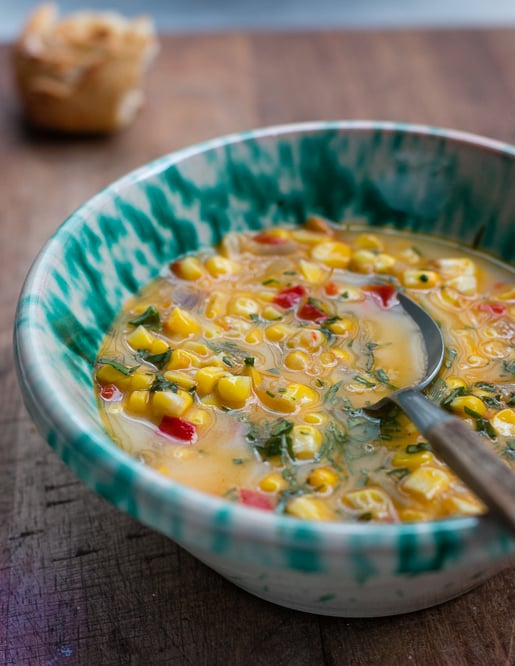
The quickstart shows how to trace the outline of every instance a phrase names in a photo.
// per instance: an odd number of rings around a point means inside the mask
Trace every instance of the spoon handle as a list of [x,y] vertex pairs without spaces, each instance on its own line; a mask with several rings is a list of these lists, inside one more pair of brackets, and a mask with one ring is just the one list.
[[398,392],[394,400],[409,417],[432,446],[434,450],[467,485],[510,530],[515,536],[515,476],[508,467],[480,436],[475,433],[467,424],[436,406],[422,394],[414,390],[409,389]]

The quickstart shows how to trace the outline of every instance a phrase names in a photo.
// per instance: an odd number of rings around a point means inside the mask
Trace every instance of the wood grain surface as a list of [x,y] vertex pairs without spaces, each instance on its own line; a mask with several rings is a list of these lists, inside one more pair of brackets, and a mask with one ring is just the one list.
[[168,151],[218,135],[265,125],[319,119],[354,118],[389,119],[433,124],[481,133],[515,143],[515,30],[495,31],[450,31],[280,34],[266,33],[166,37],[147,81],[148,104],[130,129],[111,138],[67,139],[37,135],[26,128],[20,118],[11,81],[8,46],[0,47],[0,376],[3,381],[0,402],[0,664],[52,666],[130,664],[161,665],[353,665],[510,666],[515,664],[514,611],[515,591],[513,571],[505,571],[474,591],[443,606],[409,615],[384,619],[352,620],[318,617],[273,606],[234,587],[165,538],[123,515],[79,482],[36,433],[22,405],[14,371],[11,339],[14,310],[23,279],[38,250],[60,222],[78,205],[104,185],[133,168]]

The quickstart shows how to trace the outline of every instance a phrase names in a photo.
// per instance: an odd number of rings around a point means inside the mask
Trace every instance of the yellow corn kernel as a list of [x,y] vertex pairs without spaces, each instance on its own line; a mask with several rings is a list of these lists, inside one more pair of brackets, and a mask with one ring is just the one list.
[[291,337],[286,343],[288,348],[300,348],[311,352],[315,351],[324,343],[325,339],[324,334],[318,329],[306,327],[300,330]]
[[205,266],[208,271],[213,277],[217,277],[221,275],[234,275],[240,271],[240,265],[230,259],[220,255],[213,255],[205,261]]
[[355,271],[362,273],[371,273],[374,271],[376,256],[371,250],[363,249],[362,250],[358,250],[352,253],[351,262],[351,268]]
[[463,258],[443,258],[436,261],[436,265],[438,266],[440,274],[443,280],[449,280],[449,279],[464,275],[473,276],[476,270],[474,262],[468,258]]
[[515,410],[508,408],[503,410],[502,410],[495,415],[492,420],[492,424],[497,433],[503,436],[515,437]]
[[465,410],[465,408],[474,412],[481,416],[485,415],[487,411],[487,407],[481,399],[472,395],[467,396],[458,396],[452,400],[450,406],[452,411],[462,416],[468,416]]
[[337,348],[333,348],[332,351],[333,355],[337,358],[340,363],[349,364],[351,361],[353,357],[351,352]]
[[180,387],[186,390],[191,389],[196,386],[196,382],[191,376],[186,373],[178,371],[173,370],[169,370],[163,373],[164,379],[171,382],[176,384]]
[[351,250],[349,246],[342,242],[336,241],[327,241],[318,244],[313,247],[311,253],[311,257],[316,261],[318,261],[332,268],[346,268],[349,264],[351,256]]
[[201,398],[201,403],[206,406],[210,406],[221,407],[220,401],[218,397],[213,393],[210,393]]
[[128,396],[126,405],[128,410],[129,411],[136,414],[142,414],[146,413],[148,407],[149,397],[149,392],[146,390],[133,390]]
[[391,271],[394,267],[396,263],[396,259],[392,256],[385,253],[381,253],[377,255],[374,264],[374,270],[379,273],[387,273]]
[[261,330],[262,329],[255,328],[250,331],[249,331],[245,337],[245,341],[249,344],[258,344],[262,342],[263,338],[263,334]]
[[152,398],[152,408],[155,415],[159,417],[165,415],[173,417],[179,417],[183,415],[193,403],[193,398],[189,392],[180,389],[176,392],[168,391],[154,391]]
[[286,510],[287,514],[306,520],[330,521],[334,519],[334,513],[327,503],[323,500],[311,497],[303,496],[294,497],[287,505]]
[[152,374],[144,370],[137,370],[131,375],[129,383],[130,389],[135,390],[142,390],[149,389],[153,382],[154,378]]
[[113,384],[123,391],[130,386],[131,376],[126,375],[109,365],[102,365],[96,372],[96,379],[101,384]]
[[173,349],[172,355],[166,367],[167,370],[173,370],[182,369],[190,367],[200,367],[200,359],[194,354],[181,348]]
[[276,493],[283,490],[288,486],[287,482],[280,473],[276,472],[269,474],[261,479],[258,485],[261,490],[265,492]]
[[225,370],[223,368],[214,366],[207,366],[198,370],[196,377],[197,389],[197,393],[201,396],[205,396],[212,393],[219,379],[225,374]]
[[412,247],[407,247],[400,252],[399,256],[402,261],[408,264],[415,265],[419,262],[421,257],[419,253]]
[[188,421],[194,424],[198,427],[206,426],[212,419],[211,414],[207,410],[200,407],[193,407],[188,414]]
[[390,518],[394,512],[390,497],[383,491],[377,488],[365,488],[359,490],[353,491],[345,495],[342,500],[343,504],[361,514],[365,513],[370,514],[372,518],[379,519]]
[[147,330],[143,325],[138,325],[127,337],[127,341],[132,348],[136,350],[142,349],[147,350],[151,350],[153,344],[156,339],[154,335]]
[[318,492],[327,493],[337,485],[339,480],[338,474],[331,469],[322,467],[312,470],[307,479],[308,483],[315,488]]
[[313,214],[308,216],[304,223],[304,228],[314,231],[320,232],[328,236],[332,236],[334,232],[329,223],[325,218]]
[[259,304],[254,300],[246,296],[239,296],[234,298],[229,302],[227,310],[229,314],[242,316],[250,318],[251,315],[257,315],[259,311]]
[[335,356],[331,351],[321,352],[319,359],[322,366],[326,367],[335,366],[337,361]]
[[450,390],[453,390],[459,388],[465,388],[466,386],[465,382],[462,379],[458,377],[452,376],[450,376],[444,379],[447,386]]
[[444,507],[450,514],[467,515],[478,515],[483,513],[485,509],[481,502],[472,496],[462,497],[455,495],[445,499]]
[[409,508],[399,509],[399,519],[403,522],[419,522],[428,520],[432,517],[422,511]]
[[300,243],[312,246],[327,240],[327,234],[308,229],[304,229],[296,229],[291,232],[291,236],[292,236],[294,240]]
[[508,286],[495,294],[495,300],[511,301],[515,300],[515,286]]
[[152,354],[161,354],[167,351],[169,347],[168,343],[164,340],[155,336],[152,342],[150,350]]
[[323,437],[319,430],[311,425],[295,425],[291,432],[291,438],[292,442],[291,446],[295,459],[304,460],[315,460],[321,448]]
[[381,252],[383,251],[384,247],[382,240],[378,237],[376,235],[367,233],[368,234],[361,234],[353,241],[353,245],[356,249],[360,249],[375,250]]
[[457,291],[457,292],[466,296],[473,296],[477,294],[477,290],[478,286],[476,277],[468,275],[461,275],[446,281],[446,286]]
[[284,312],[273,305],[269,305],[264,307],[262,314],[262,317],[267,320],[275,320],[282,319]]
[[220,292],[215,291],[211,293],[208,299],[205,310],[205,314],[208,319],[213,319],[222,315],[226,314],[226,307],[228,296]]
[[402,274],[402,282],[405,287],[413,289],[430,289],[436,286],[440,281],[440,277],[436,272],[428,270],[421,270],[407,269]]
[[205,272],[201,264],[197,258],[190,256],[191,257],[186,257],[177,261],[172,264],[172,269],[175,274],[183,279],[190,281],[194,281],[203,276]]
[[344,316],[331,323],[326,326],[333,333],[339,335],[347,335],[351,334],[357,330],[357,324],[353,318],[348,316]]
[[265,303],[270,303],[275,299],[277,292],[275,291],[268,291],[262,290],[257,293],[257,297],[262,301],[267,302]]
[[448,288],[444,285],[438,293],[438,297],[441,304],[444,308],[448,309],[449,307],[452,309],[461,309],[462,305],[462,297],[456,290]]
[[190,340],[191,341],[186,341],[182,344],[182,348],[187,351],[191,352],[200,357],[205,358],[209,356],[212,352],[207,346],[202,343],[196,341]]
[[251,377],[245,376],[241,376],[227,375],[220,378],[216,386],[217,393],[224,405],[236,409],[243,407],[251,395],[252,387]]
[[187,337],[193,334],[200,332],[201,328],[199,324],[191,314],[182,308],[176,307],[172,311],[168,316],[164,323],[165,329],[170,333],[179,335],[183,337]]
[[419,496],[427,500],[431,500],[441,493],[446,491],[450,486],[450,478],[446,472],[438,468],[427,466],[416,469],[402,481],[402,485],[403,489],[409,492]]
[[304,417],[304,422],[315,425],[323,425],[327,422],[327,417],[323,414],[318,412],[309,412]]
[[263,230],[263,232],[266,236],[270,237],[280,238],[284,240],[287,240],[291,238],[291,231],[285,229],[279,228],[273,228],[269,229]]
[[289,335],[291,331],[290,327],[280,324],[277,324],[270,326],[265,329],[265,336],[268,341],[273,342],[279,342],[285,339]]
[[301,384],[293,383],[284,389],[264,390],[259,389],[258,394],[261,401],[268,408],[281,413],[293,413],[300,407],[315,403],[318,398],[317,393],[311,388]]
[[299,262],[299,266],[300,272],[304,279],[311,284],[316,285],[321,284],[325,279],[328,273],[327,269],[323,267],[316,263],[300,259]]
[[397,467],[404,467],[410,469],[416,468],[425,463],[432,462],[434,461],[434,455],[429,451],[420,451],[415,453],[409,453],[401,452],[394,455],[392,459],[392,464]]

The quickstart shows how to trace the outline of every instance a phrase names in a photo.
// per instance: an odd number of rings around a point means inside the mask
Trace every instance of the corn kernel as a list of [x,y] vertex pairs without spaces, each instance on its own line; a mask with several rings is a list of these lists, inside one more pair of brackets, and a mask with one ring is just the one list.
[[183,337],[187,337],[193,334],[200,332],[201,328],[198,323],[190,313],[178,307],[175,307],[164,322],[165,329],[170,333],[179,335]]
[[325,501],[311,497],[301,496],[297,496],[288,503],[285,511],[290,515],[306,520],[311,520],[326,521],[333,520],[335,516],[332,510]]
[[310,215],[305,221],[304,226],[306,229],[323,233],[327,236],[332,236],[334,232],[330,225],[328,221],[321,217],[316,215]]
[[292,428],[291,437],[292,442],[291,446],[295,459],[304,460],[312,460],[316,459],[322,444],[322,435],[318,429],[311,425],[297,425]]
[[320,243],[327,240],[327,235],[323,233],[312,230],[306,229],[296,229],[291,232],[291,236],[292,236],[294,240],[300,243],[312,246]]
[[180,389],[176,392],[168,391],[154,391],[152,398],[152,409],[157,417],[165,415],[173,417],[179,417],[183,415],[193,403],[193,397],[187,392]]
[[286,344],[288,348],[300,348],[312,352],[318,350],[321,345],[325,342],[324,334],[318,329],[305,327],[290,337]]
[[379,273],[386,273],[391,272],[394,267],[396,263],[396,259],[392,256],[385,253],[381,253],[377,255],[374,264],[374,270]]
[[316,412],[309,412],[304,417],[304,422],[315,425],[323,425],[327,422],[327,418],[324,414]]
[[126,375],[107,364],[100,367],[96,372],[96,379],[101,384],[115,384],[119,389],[124,390],[130,386],[131,376]]
[[247,376],[237,376],[229,375],[220,378],[216,386],[217,392],[224,405],[236,409],[243,407],[251,395],[252,385],[251,378]]
[[515,437],[515,410],[510,408],[499,411],[492,419],[492,424],[497,433],[503,436]]
[[291,331],[290,327],[280,324],[275,324],[265,329],[265,336],[268,341],[273,342],[279,342],[283,340],[288,336]]
[[314,285],[318,285],[322,283],[325,279],[328,273],[326,269],[316,263],[307,261],[303,259],[299,259],[299,266],[301,274],[307,282]]
[[317,393],[312,389],[302,384],[292,383],[282,391],[280,390],[265,390],[259,389],[258,394],[260,400],[268,408],[281,413],[293,413],[299,408],[316,402],[318,398]]
[[134,390],[128,395],[127,404],[127,410],[136,414],[142,414],[146,413],[148,405],[149,399],[149,392],[145,390]]
[[127,341],[132,348],[136,350],[142,349],[147,350],[151,350],[153,342],[157,339],[142,325],[138,325],[127,337]]
[[421,270],[407,269],[402,274],[402,282],[405,287],[413,289],[430,289],[436,286],[440,281],[440,277],[436,272],[428,270]]
[[190,367],[199,367],[200,363],[200,359],[196,355],[181,348],[173,349],[172,355],[166,367],[167,370],[173,370],[182,369]]
[[197,389],[197,393],[202,396],[212,393],[219,379],[225,374],[225,370],[223,368],[214,366],[207,366],[198,370],[196,377]]
[[277,294],[277,291],[268,291],[262,290],[257,293],[257,297],[262,301],[263,301],[267,303],[271,303],[275,298]]
[[357,330],[357,325],[354,319],[348,316],[344,316],[331,323],[327,325],[327,328],[333,333],[337,335],[347,335],[351,334]]
[[205,266],[208,271],[213,277],[217,277],[221,275],[234,275],[240,271],[240,265],[230,259],[220,255],[214,255],[207,259],[205,263]]
[[169,347],[168,343],[164,340],[155,336],[153,341],[152,341],[150,350],[152,354],[161,354],[167,351]]
[[336,365],[336,358],[334,354],[330,351],[326,351],[321,353],[319,358],[320,360],[321,365],[325,367],[328,367]]
[[339,478],[336,472],[329,468],[317,468],[312,470],[307,479],[308,483],[315,488],[318,492],[327,493],[331,490],[338,484]]
[[427,500],[432,500],[438,495],[446,491],[450,486],[450,478],[446,472],[437,468],[427,466],[416,469],[402,481],[402,485],[403,489],[421,497]]
[[205,312],[206,317],[210,319],[214,319],[226,313],[226,308],[228,297],[227,295],[216,291],[211,293],[208,300],[206,305]]
[[259,311],[259,306],[257,302],[251,298],[244,296],[240,296],[232,299],[229,303],[227,310],[229,314],[238,315],[250,318],[251,315],[257,315]]
[[190,281],[195,281],[204,275],[204,270],[198,259],[190,256],[177,261],[172,264],[172,269],[175,274],[183,279]]
[[495,294],[495,300],[511,301],[515,300],[515,286],[508,286]]
[[283,312],[273,305],[269,305],[264,307],[262,314],[262,317],[267,320],[275,320],[282,319]]
[[245,337],[245,341],[249,344],[259,344],[263,339],[263,334],[261,330],[262,329],[255,328],[250,331],[249,331]]
[[361,234],[354,240],[353,244],[356,249],[360,249],[375,250],[381,252],[383,251],[384,247],[382,240],[377,237],[376,235],[367,233],[368,234]]
[[481,399],[472,395],[467,396],[458,396],[452,400],[450,406],[452,411],[463,416],[467,416],[466,408],[476,413],[480,416],[484,416],[487,411],[487,407]]
[[374,270],[376,258],[376,254],[369,250],[364,249],[353,252],[351,259],[351,268],[355,271],[362,273],[372,273]]
[[274,472],[262,478],[258,484],[260,489],[265,492],[276,493],[283,490],[288,486],[287,482],[280,473]]
[[353,491],[345,495],[342,500],[343,504],[352,509],[362,514],[369,513],[374,519],[387,519],[392,517],[395,512],[390,497],[383,491],[377,488],[365,488],[359,490]]
[[414,453],[396,453],[392,459],[392,464],[397,467],[401,467],[411,469],[417,468],[423,464],[434,461],[434,455],[429,451],[421,451]]
[[450,376],[444,379],[447,386],[450,390],[454,390],[458,388],[465,388],[466,386],[465,382],[460,378],[454,376]]
[[349,246],[342,242],[336,241],[325,241],[314,246],[311,252],[312,258],[332,268],[346,268],[349,264],[351,256],[351,250]]
[[211,414],[207,410],[200,407],[193,407],[188,414],[188,421],[194,424],[198,427],[206,426],[212,419]]
[[409,247],[404,249],[400,252],[399,257],[402,261],[408,264],[415,265],[420,262],[420,255],[413,247]]
[[131,375],[129,383],[130,389],[135,390],[142,390],[149,389],[153,382],[154,378],[152,374],[143,370],[137,370]]
[[189,374],[182,372],[173,370],[169,370],[163,373],[164,379],[168,381],[176,384],[182,388],[186,390],[191,389],[196,386],[196,382]]
[[345,364],[349,364],[352,360],[353,356],[351,352],[337,348],[333,348],[332,352],[339,362]]

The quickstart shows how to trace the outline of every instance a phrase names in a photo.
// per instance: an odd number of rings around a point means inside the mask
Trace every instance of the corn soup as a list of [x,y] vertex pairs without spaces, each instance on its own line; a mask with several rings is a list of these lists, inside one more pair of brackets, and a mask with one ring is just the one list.
[[412,233],[338,226],[312,216],[302,228],[228,234],[218,247],[178,258],[138,296],[127,303],[103,343],[94,369],[100,409],[108,432],[121,447],[143,463],[181,483],[253,507],[281,512],[301,519],[392,522],[425,520],[482,513],[485,507],[435,454],[405,415],[395,408],[383,420],[368,418],[361,409],[396,389],[414,384],[424,376],[426,363],[420,331],[395,298],[400,289],[423,306],[441,325],[447,350],[442,370],[426,393],[433,401],[467,421],[510,466],[515,460],[515,274],[512,268],[486,256],[443,241]]

